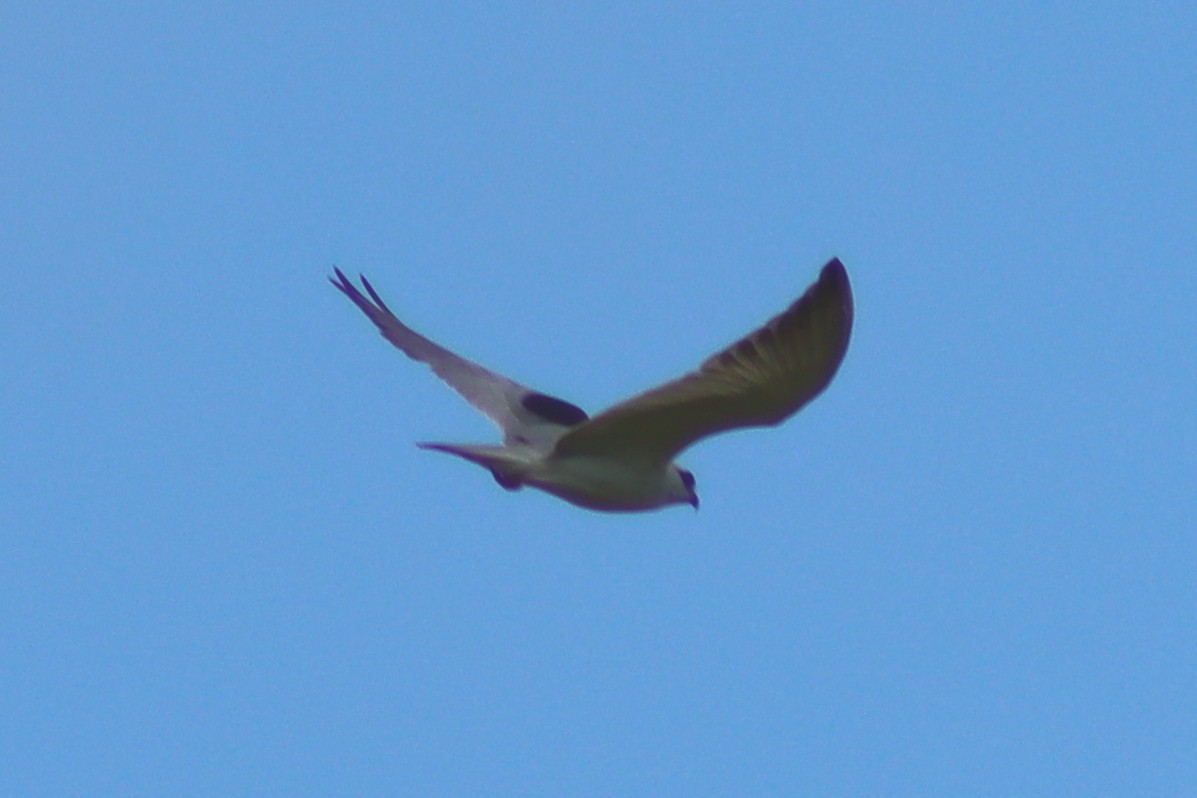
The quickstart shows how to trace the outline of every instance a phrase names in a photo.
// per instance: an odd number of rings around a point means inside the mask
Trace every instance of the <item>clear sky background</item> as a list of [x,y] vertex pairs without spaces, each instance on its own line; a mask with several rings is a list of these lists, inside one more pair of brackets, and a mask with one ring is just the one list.
[[[1170,796],[1191,794],[1197,781],[1197,16],[1193,3],[859,4],[341,4],[9,3],[0,15],[0,794],[15,796],[470,795]],[[704,505],[606,517],[531,491],[507,494],[476,466],[414,448],[416,440],[493,441],[488,422],[396,350],[325,280],[334,265],[367,275],[410,325],[483,364],[593,410],[680,373],[789,304],[833,254],[843,258],[856,290],[857,322],[844,368],[826,393],[782,428],[718,437],[687,452]]]

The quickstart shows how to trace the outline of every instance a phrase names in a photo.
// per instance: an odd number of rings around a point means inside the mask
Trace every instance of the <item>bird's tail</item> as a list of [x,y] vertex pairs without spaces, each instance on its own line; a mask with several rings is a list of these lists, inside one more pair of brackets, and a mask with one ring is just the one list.
[[526,456],[502,446],[424,442],[417,444],[420,449],[438,451],[455,455],[490,470],[497,483],[507,490],[516,490],[522,487],[529,463]]

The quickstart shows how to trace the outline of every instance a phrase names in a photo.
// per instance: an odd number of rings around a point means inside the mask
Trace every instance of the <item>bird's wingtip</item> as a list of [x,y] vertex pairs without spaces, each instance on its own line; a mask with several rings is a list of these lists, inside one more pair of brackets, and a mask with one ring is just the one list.
[[841,260],[837,257],[832,257],[822,268],[820,274],[821,279],[835,278],[837,279],[841,278],[846,279],[846,270]]

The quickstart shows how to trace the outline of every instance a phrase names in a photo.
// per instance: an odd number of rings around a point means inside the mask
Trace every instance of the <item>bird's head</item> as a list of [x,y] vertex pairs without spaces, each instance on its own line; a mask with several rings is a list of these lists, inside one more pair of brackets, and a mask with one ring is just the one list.
[[691,471],[677,466],[672,467],[674,485],[671,485],[671,498],[678,503],[687,503],[697,510],[699,506],[699,500],[695,488],[695,477]]

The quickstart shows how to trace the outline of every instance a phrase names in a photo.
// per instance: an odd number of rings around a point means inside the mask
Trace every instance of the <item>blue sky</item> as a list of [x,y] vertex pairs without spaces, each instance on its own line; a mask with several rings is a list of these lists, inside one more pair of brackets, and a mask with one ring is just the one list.
[[[0,255],[7,277],[0,304],[0,791],[6,795],[1181,795],[1197,781],[1197,320],[1197,13],[1190,4],[748,4],[152,4],[20,3],[0,13]],[[828,392],[782,428],[714,438],[686,453],[704,505],[633,516],[591,514],[535,492],[505,493],[476,467],[414,448],[419,440],[491,441],[494,430],[421,367],[395,353],[325,278],[334,266],[367,275],[406,322],[471,358],[592,410],[678,374],[786,306],[834,254],[848,266],[858,317],[846,363]]]

